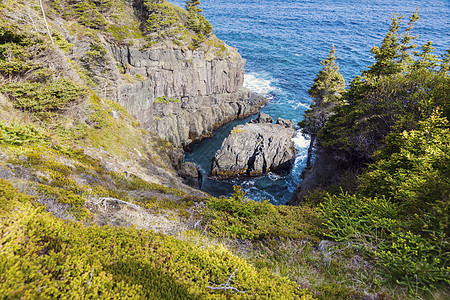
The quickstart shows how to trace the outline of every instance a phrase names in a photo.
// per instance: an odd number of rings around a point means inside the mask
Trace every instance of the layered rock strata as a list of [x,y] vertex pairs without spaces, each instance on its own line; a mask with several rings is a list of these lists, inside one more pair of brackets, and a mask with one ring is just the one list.
[[186,146],[194,141],[210,136],[214,129],[236,118],[242,118],[255,113],[266,102],[263,98],[242,87],[244,78],[244,70],[245,60],[230,46],[228,50],[231,54],[224,58],[209,55],[201,50],[161,49],[148,49],[144,50],[134,49],[128,46],[111,46],[110,50],[118,64],[122,67],[125,73],[140,79],[136,82],[121,82],[117,87],[117,101],[121,104],[140,121],[144,128],[154,131],[177,147]]
[[289,169],[292,165],[295,155],[295,148],[292,139],[295,134],[293,126],[289,127],[279,124],[268,123],[272,118],[260,117],[261,123],[252,123],[236,126],[223,142],[221,147],[216,153],[212,162],[212,170],[211,175],[220,179],[226,179],[241,176],[255,176],[269,172],[275,172]]

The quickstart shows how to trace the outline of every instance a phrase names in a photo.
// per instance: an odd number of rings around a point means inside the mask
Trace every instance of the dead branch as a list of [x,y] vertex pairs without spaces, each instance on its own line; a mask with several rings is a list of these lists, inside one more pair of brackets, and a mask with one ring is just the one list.
[[86,283],[88,286],[91,286],[91,284],[93,277],[94,267],[93,267],[89,275],[90,275],[90,277]]
[[42,0],[39,0],[41,9],[42,11],[44,22],[46,26],[49,37],[53,45],[55,45],[51,34],[50,31],[47,20],[46,21],[46,17],[42,2]]
[[234,282],[233,278],[235,277],[235,273],[236,273],[238,269],[236,268],[234,272],[233,272],[225,283],[221,284],[218,286],[217,287],[207,286],[208,289],[215,290],[228,290],[235,291],[241,293],[245,293],[248,291],[241,291],[234,287],[230,286],[230,282],[233,283],[235,283]]

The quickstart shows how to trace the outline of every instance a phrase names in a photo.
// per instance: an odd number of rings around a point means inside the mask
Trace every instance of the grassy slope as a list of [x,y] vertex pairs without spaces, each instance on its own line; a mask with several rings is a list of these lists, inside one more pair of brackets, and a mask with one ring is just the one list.
[[[6,298],[33,298],[37,295],[48,298],[59,296],[108,298],[112,295],[121,298],[266,298],[279,299],[310,298],[304,287],[323,299],[344,299],[377,293],[402,298],[406,291],[378,285],[381,279],[363,253],[346,244],[320,243],[327,231],[318,209],[278,206],[250,201],[239,191],[230,199],[205,199],[203,195],[181,184],[171,163],[177,151],[153,134],[140,129],[138,123],[118,104],[102,97],[102,85],[94,66],[104,69],[104,40],[142,47],[198,47],[211,50],[213,54],[225,57],[234,54],[212,35],[199,45],[195,45],[195,33],[183,30],[160,35],[160,31],[144,33],[138,18],[128,18],[134,12],[121,1],[96,1],[70,2],[62,0],[45,2],[55,46],[50,43],[37,3],[4,0],[1,5],[0,67],[1,79],[0,139],[2,163],[0,167],[1,187],[1,225],[0,294]],[[69,58],[73,45],[58,32],[65,32],[90,45],[81,57]],[[229,285],[247,293],[207,289],[225,283],[236,269],[235,278]],[[101,197],[117,198],[130,204],[111,201],[98,204]],[[184,11],[170,5],[184,22],[186,17]],[[122,79],[137,82],[141,78],[134,78],[122,73]],[[168,233],[174,237],[154,233],[149,230]],[[139,210],[131,204],[141,205]]]
[[[91,89],[97,87],[87,67],[67,58],[72,45],[57,32],[54,26],[50,27],[56,47],[50,42],[38,7],[24,1],[3,1],[1,5],[0,64],[1,79],[0,138],[2,162],[0,166],[0,195],[1,227],[0,292],[1,298],[79,298],[83,297],[106,298],[270,298],[307,299],[312,297],[291,281],[266,270],[259,270],[221,246],[210,246],[206,243],[198,244],[192,237],[200,233],[186,231],[189,219],[197,222],[198,207],[202,207],[202,194],[181,184],[171,163],[176,151],[171,145],[154,135],[139,128],[139,124],[119,105],[107,99],[100,99]],[[112,24],[101,24],[102,16],[94,13],[96,20],[85,20],[84,10],[76,6],[65,18],[71,19],[73,32],[88,35],[92,46],[97,44],[96,30],[111,29]],[[129,10],[122,2],[114,1],[118,5],[105,10],[106,20]],[[245,292],[207,289],[226,282],[236,269],[231,286]],[[149,231],[153,229],[164,230],[154,224],[156,221],[173,230],[165,230],[179,235],[180,240]],[[93,46],[86,54],[86,59],[96,59],[102,55],[102,47]],[[134,26],[135,33],[127,32],[134,38],[141,38]],[[114,200],[99,204],[103,196]],[[87,9],[97,10],[90,1]],[[50,12],[52,21],[57,11]],[[95,224],[124,226],[99,226]],[[50,1],[51,7],[58,1]]]

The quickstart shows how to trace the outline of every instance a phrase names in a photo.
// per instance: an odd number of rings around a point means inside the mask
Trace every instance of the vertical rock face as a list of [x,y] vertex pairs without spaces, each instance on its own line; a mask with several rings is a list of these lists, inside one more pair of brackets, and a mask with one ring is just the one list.
[[127,84],[123,80],[117,87],[117,101],[139,120],[145,128],[157,132],[161,137],[170,141],[176,146],[186,146],[195,140],[210,136],[213,129],[229,121],[255,113],[260,106],[264,104],[264,99],[242,87],[244,78],[244,68],[245,62],[236,51],[225,59],[217,57],[207,57],[204,51],[173,49],[148,49],[143,51],[125,46],[111,46],[110,50],[117,62],[132,79]]

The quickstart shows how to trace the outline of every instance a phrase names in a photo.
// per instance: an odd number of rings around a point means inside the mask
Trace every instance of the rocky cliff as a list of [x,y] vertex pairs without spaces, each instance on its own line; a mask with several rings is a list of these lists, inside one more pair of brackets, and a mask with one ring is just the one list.
[[[218,39],[210,29],[190,28],[189,19],[193,17],[186,10],[164,1],[148,1],[136,0],[130,1],[75,3],[68,1],[63,1],[59,4],[53,1],[44,1],[53,34],[59,38],[55,39],[72,63],[79,66],[76,70],[81,81],[89,84],[91,89],[101,97],[113,100],[124,106],[140,123],[143,128],[156,133],[177,147],[189,145],[193,141],[210,136],[214,129],[229,121],[256,113],[259,107],[264,104],[264,100],[243,87],[245,61],[236,50]],[[41,31],[44,36],[46,29],[42,25]],[[155,16],[160,16],[161,20],[155,21]],[[21,18],[29,18],[25,13]]]
[[118,47],[109,45],[114,58],[126,73],[142,79],[137,83],[121,82],[117,88],[117,101],[139,120],[145,128],[156,132],[163,138],[171,142],[176,146],[185,146],[196,140],[210,136],[213,130],[226,122],[255,113],[264,102],[262,98],[243,87],[244,71],[245,60],[233,49],[229,48],[233,55],[224,59],[216,56],[210,57],[202,50],[162,49],[155,49],[141,50],[126,46]]

